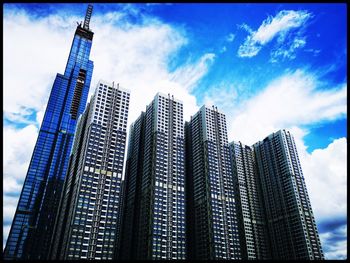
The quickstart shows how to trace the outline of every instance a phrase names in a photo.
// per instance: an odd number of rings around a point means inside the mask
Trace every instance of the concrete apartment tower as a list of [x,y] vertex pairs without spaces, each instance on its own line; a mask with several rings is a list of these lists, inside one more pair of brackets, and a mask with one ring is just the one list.
[[186,159],[187,163],[186,170],[187,212],[187,230],[189,259],[206,259],[210,260],[219,259],[241,259],[237,220],[235,193],[229,150],[225,115],[219,112],[216,107],[209,108],[204,106],[191,118],[191,121],[186,123]]
[[50,254],[52,259],[114,259],[115,248],[119,243],[119,238],[121,205],[121,184],[126,142],[126,133],[130,92],[122,88],[117,84],[100,81],[90,102],[79,122],[75,136],[74,143],[59,209],[59,214],[56,221]]
[[270,240],[272,259],[324,259],[318,232],[313,213],[307,191],[295,143],[292,135],[287,130],[280,130],[266,137],[263,141],[258,142],[253,145],[256,157],[258,176],[260,181],[266,215],[266,221]]
[[233,142],[229,144],[232,163],[232,167],[235,190],[237,194],[237,213],[239,225],[240,243],[241,245],[242,259],[271,259],[267,229],[265,217],[264,203],[262,197],[261,187],[257,173],[257,170],[254,151],[252,147],[245,145],[240,142]]
[[183,104],[172,96],[158,93],[153,100],[147,107],[146,112],[142,112],[140,116],[131,126],[125,178],[125,204],[122,228],[122,239],[120,245],[120,258],[125,259],[186,259],[185,222],[185,170],[184,147]]

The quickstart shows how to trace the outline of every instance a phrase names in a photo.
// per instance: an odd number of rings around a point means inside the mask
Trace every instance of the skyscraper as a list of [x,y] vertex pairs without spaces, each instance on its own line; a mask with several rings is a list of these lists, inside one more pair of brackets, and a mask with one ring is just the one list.
[[126,259],[185,259],[186,255],[185,232],[185,188],[184,132],[183,121],[183,104],[172,96],[158,93],[152,102],[148,105],[146,111],[131,125],[129,146],[125,179],[125,209],[121,247],[121,258]]
[[128,150],[126,164],[124,184],[123,207],[124,205],[121,236],[120,248],[117,248],[118,258],[123,259],[130,259],[136,256],[137,249],[136,245],[138,240],[138,231],[137,231],[140,218],[139,214],[141,201],[140,196],[141,183],[143,167],[143,159],[145,140],[145,112],[141,112],[141,114],[134,123],[131,124],[129,134]]
[[93,62],[89,60],[90,51],[93,37],[93,33],[89,28],[89,24],[93,6],[89,5],[86,14],[83,26],[81,24],[77,26],[64,74],[57,74],[51,92],[43,120],[29,166],[5,248],[4,259],[43,259],[47,258],[53,226],[56,217],[57,209],[68,164],[69,156],[78,117],[85,109],[93,68]]
[[269,244],[265,215],[262,197],[261,187],[257,173],[254,151],[252,147],[245,145],[240,142],[233,142],[229,144],[232,162],[233,178],[234,179],[235,191],[237,194],[237,215],[238,219],[242,257],[244,259],[267,259],[271,258]]
[[266,210],[266,218],[270,240],[272,257],[274,259],[324,259],[323,254],[316,224],[307,191],[297,151],[294,140],[289,131],[281,130],[270,135],[263,140],[253,145],[256,156],[258,174],[262,188],[263,199]]
[[121,88],[117,85],[111,84],[101,80],[97,86],[96,91],[78,125],[71,157],[69,169],[64,185],[63,193],[60,205],[60,210],[53,239],[52,258],[67,259],[113,259],[115,247],[119,241],[119,233],[121,202],[121,186],[126,138],[126,129],[128,114],[130,92]]
[[186,176],[187,208],[188,249],[190,259],[240,259],[241,255],[238,232],[235,194],[228,143],[225,115],[219,112],[216,107],[210,108],[203,106],[191,119],[191,121],[186,123],[186,159],[187,163]]

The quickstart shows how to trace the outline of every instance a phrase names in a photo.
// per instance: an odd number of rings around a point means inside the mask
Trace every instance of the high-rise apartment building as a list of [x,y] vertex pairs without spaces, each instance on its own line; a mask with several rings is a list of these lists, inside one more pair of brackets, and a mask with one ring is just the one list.
[[281,130],[270,135],[263,140],[253,145],[256,157],[259,178],[261,185],[265,210],[266,208],[266,220],[270,240],[272,259],[324,259],[323,254],[316,224],[307,191],[297,151],[294,140],[289,131]]
[[152,102],[148,105],[146,110],[131,126],[125,178],[125,210],[123,224],[123,229],[120,252],[120,258],[125,259],[185,259],[186,255],[185,230],[185,171],[184,148],[183,104],[172,96],[158,93]]
[[93,62],[89,60],[90,51],[93,37],[93,33],[89,27],[89,23],[93,7],[89,4],[83,25],[77,26],[64,74],[57,74],[51,92],[47,106],[29,166],[5,248],[4,259],[46,259],[50,244],[53,227],[64,180],[66,173],[75,130],[78,117],[82,114],[85,108],[93,69]]
[[143,165],[143,159],[145,140],[144,142],[145,134],[145,112],[141,112],[141,114],[134,123],[131,124],[129,134],[128,150],[126,164],[124,184],[123,207],[123,215],[121,237],[122,241],[117,249],[117,257],[121,259],[129,259],[136,258],[138,235],[138,227],[140,218],[139,214],[141,201],[140,196]]
[[115,248],[118,244],[121,207],[121,185],[126,139],[126,132],[128,113],[130,92],[121,88],[117,85],[108,83],[104,81],[100,81],[97,86],[96,91],[78,125],[68,172],[64,185],[63,193],[60,205],[60,213],[58,217],[52,242],[51,258],[66,259],[114,259]]
[[186,159],[187,163],[186,176],[187,206],[187,225],[188,247],[189,259],[241,259],[237,220],[235,194],[228,142],[225,115],[219,112],[216,107],[210,108],[203,106],[191,119],[191,121],[186,123]]
[[237,194],[237,213],[239,229],[242,259],[271,259],[267,229],[265,218],[264,204],[262,198],[261,187],[257,173],[254,151],[252,147],[245,145],[240,142],[233,142],[229,144],[232,163],[232,167],[235,190]]

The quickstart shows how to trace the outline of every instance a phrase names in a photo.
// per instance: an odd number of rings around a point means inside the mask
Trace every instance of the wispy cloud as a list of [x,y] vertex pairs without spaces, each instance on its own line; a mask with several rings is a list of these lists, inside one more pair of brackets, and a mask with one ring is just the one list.
[[253,31],[250,27],[245,24],[239,26],[249,32],[249,34],[245,40],[245,42],[239,47],[238,52],[238,57],[252,57],[257,55],[264,45],[268,43],[277,36],[282,34],[283,35],[287,34],[291,29],[301,27],[312,15],[306,11],[282,10],[274,17],[269,16],[260,26],[257,31]]
[[213,105],[218,106],[223,109],[231,108],[233,103],[237,98],[238,94],[237,90],[232,83],[222,82],[217,85],[213,87],[209,88],[211,89],[207,91],[204,94],[204,96],[203,101],[205,105],[207,105],[211,107]]
[[221,53],[223,53],[227,51],[227,50],[226,46],[224,46],[218,51]]
[[237,28],[243,29],[244,30],[250,34],[254,34],[254,31],[245,23],[241,23],[243,24],[237,25]]
[[231,33],[226,37],[226,41],[231,42],[235,39],[235,34]]
[[318,56],[321,51],[322,50],[317,49],[313,49],[309,48],[311,49],[306,49],[303,51],[308,52],[309,52],[313,54],[313,56]]
[[206,74],[210,66],[214,61],[216,56],[214,53],[207,53],[200,57],[198,61],[194,63],[186,63],[185,66],[181,67],[171,74],[171,80],[172,80],[182,85],[185,89],[192,90],[195,85],[198,81],[200,79]]
[[296,58],[296,50],[305,46],[306,42],[305,36],[304,38],[299,38],[297,37],[293,39],[291,44],[287,45],[283,45],[279,46],[276,50],[272,51],[271,54],[270,62],[275,63],[279,61],[279,58],[291,60]]
[[321,83],[315,75],[306,72],[302,70],[297,70],[294,72],[288,73],[270,82],[265,89],[252,98],[240,101],[239,105],[234,105],[225,111],[233,113],[230,118],[229,131],[231,135],[250,145],[273,131],[283,128],[299,125],[304,125],[346,117],[347,103],[347,91],[346,84],[334,87],[324,90],[318,88]]
[[325,259],[347,259],[347,224],[345,219],[342,224],[337,226],[325,229],[325,231],[319,235],[321,236],[320,237],[324,252],[325,255]]

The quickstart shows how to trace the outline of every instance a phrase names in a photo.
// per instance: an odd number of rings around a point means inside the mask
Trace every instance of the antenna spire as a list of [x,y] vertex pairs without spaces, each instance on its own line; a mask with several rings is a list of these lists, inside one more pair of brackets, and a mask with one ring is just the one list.
[[90,4],[89,4],[87,9],[85,17],[84,22],[83,28],[89,30],[89,25],[92,12],[93,8],[94,7]]

